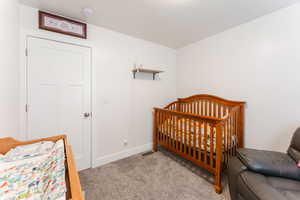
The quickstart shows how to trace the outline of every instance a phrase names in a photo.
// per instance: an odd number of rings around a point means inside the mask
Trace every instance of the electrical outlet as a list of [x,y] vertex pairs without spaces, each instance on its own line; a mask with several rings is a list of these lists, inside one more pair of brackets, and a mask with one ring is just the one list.
[[123,143],[124,146],[127,146],[128,142],[126,139],[125,139]]

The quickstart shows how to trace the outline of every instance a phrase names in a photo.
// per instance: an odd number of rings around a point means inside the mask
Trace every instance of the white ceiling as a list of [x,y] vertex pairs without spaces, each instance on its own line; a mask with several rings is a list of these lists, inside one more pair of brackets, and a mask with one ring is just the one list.
[[[55,13],[87,22],[96,25],[110,29],[136,37],[151,41],[173,48],[179,48],[207,37],[223,31],[229,28],[243,23],[300,1],[300,0],[20,0],[21,3]],[[87,19],[81,10],[86,7],[94,9],[94,14]]]

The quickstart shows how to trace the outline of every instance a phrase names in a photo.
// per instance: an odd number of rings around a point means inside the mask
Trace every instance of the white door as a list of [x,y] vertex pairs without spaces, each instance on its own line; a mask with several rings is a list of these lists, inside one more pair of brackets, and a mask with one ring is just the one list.
[[86,47],[52,41],[48,40],[29,37],[27,45],[28,50],[27,77],[27,102],[28,106],[27,119],[27,135],[29,139],[53,136],[63,134],[67,135],[69,144],[71,144],[77,165],[79,170],[85,169],[91,167],[91,49]]

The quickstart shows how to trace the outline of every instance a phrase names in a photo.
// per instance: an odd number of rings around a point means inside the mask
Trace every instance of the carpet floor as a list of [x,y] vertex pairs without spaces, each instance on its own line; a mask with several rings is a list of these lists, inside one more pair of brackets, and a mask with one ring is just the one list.
[[80,172],[80,176],[82,187],[85,192],[86,200],[225,200],[226,192],[225,190],[221,195],[215,193],[213,185],[213,177],[204,170],[185,160],[176,155],[164,150],[155,153],[144,156],[140,154],[102,166],[97,168],[84,170]]

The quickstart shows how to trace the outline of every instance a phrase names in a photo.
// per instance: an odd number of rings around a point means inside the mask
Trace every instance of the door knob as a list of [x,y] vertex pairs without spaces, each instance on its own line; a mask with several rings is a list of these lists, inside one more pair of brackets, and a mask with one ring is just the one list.
[[90,113],[84,113],[84,117],[86,118],[90,117]]

